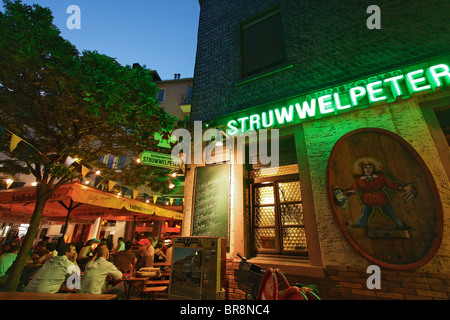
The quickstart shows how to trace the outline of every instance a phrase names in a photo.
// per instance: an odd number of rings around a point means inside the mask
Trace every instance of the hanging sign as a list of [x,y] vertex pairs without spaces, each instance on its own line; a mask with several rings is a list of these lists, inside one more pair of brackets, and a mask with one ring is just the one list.
[[181,158],[170,155],[172,154],[167,154],[150,151],[145,151],[140,154],[140,160],[142,164],[147,165],[165,168],[178,169],[182,168],[183,163]]

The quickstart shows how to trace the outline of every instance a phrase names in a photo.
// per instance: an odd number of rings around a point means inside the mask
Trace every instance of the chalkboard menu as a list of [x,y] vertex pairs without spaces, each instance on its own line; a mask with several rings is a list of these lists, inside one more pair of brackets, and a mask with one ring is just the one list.
[[229,203],[230,197],[230,164],[221,164],[196,168],[195,190],[193,212],[193,217],[192,236],[210,236],[228,238]]

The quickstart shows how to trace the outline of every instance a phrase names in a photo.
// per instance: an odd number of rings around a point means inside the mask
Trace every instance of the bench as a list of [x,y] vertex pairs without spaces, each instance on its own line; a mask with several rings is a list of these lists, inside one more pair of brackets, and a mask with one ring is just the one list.
[[147,282],[147,286],[152,286],[165,285],[169,285],[170,280],[150,280]]
[[144,288],[142,294],[147,296],[147,299],[150,300],[150,294],[152,298],[153,301],[155,297],[155,293],[160,293],[166,291],[168,287],[166,286],[154,286],[152,287],[148,287]]

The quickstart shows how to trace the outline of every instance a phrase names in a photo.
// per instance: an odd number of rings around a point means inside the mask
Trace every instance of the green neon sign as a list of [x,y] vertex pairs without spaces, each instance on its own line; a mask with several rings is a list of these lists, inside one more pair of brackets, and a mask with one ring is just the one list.
[[330,114],[337,114],[343,111],[361,107],[366,104],[387,103],[393,102],[399,97],[408,98],[415,93],[427,91],[432,92],[437,88],[450,85],[450,67],[446,64],[438,64],[425,69],[420,69],[409,72],[404,75],[397,75],[381,80],[372,81],[364,86],[355,86],[350,88],[345,92],[326,93],[312,98],[308,96],[301,101],[295,102],[287,106],[277,107],[258,113],[253,114],[228,121],[227,126],[227,134],[234,135],[248,131],[269,128],[279,125],[294,123],[298,123],[305,119],[316,118]]

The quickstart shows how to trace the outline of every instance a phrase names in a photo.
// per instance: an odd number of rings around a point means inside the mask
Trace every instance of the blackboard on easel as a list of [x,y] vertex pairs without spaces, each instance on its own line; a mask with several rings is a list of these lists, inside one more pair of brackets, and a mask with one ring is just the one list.
[[229,239],[229,214],[230,192],[230,164],[221,164],[196,168],[195,188],[193,212],[192,231],[192,236],[211,236]]

